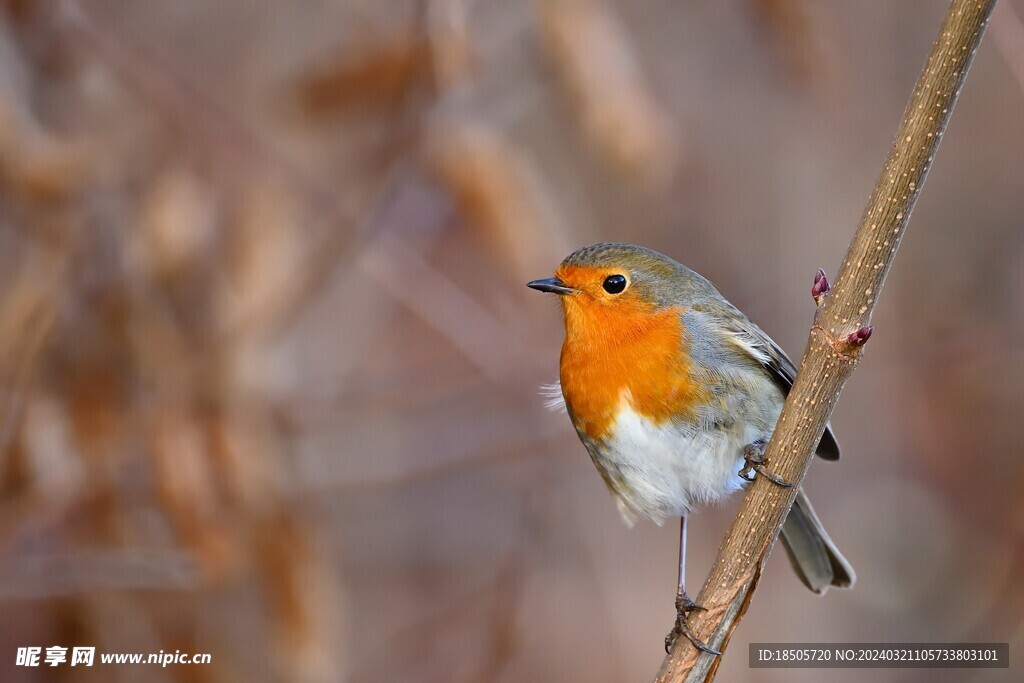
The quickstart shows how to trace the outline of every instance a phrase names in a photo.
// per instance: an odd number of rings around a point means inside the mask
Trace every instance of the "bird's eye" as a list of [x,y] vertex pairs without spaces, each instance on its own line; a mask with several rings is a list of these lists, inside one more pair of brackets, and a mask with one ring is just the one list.
[[604,281],[603,286],[604,290],[610,294],[619,294],[626,288],[627,280],[623,275],[617,274],[608,276]]

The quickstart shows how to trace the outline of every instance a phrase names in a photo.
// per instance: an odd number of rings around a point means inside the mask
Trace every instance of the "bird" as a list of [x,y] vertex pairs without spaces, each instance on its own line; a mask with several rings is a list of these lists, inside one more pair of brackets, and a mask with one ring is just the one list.
[[[646,247],[621,243],[600,243],[578,249],[563,260],[552,277],[530,281],[527,287],[559,297],[565,326],[556,395],[628,525],[645,518],[661,525],[667,518],[680,518],[676,621],[664,644],[668,652],[681,634],[700,650],[718,654],[695,636],[686,623],[694,609],[705,609],[688,598],[685,586],[687,520],[696,508],[720,501],[761,476],[780,486],[793,486],[772,473],[763,455],[796,374],[795,366],[779,345],[722,295],[708,280],[670,257]],[[781,539],[798,578],[813,592],[823,595],[829,587],[852,588],[857,577],[851,565],[836,548],[801,487],[781,530]],[[829,423],[815,453],[829,461],[839,459],[839,446]]]

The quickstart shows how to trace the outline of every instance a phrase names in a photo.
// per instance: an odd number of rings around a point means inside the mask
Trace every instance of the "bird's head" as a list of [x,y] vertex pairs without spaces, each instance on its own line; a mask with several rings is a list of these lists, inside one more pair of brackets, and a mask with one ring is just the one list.
[[660,310],[679,305],[693,273],[672,259],[655,251],[635,245],[612,243],[602,243],[579,249],[564,260],[555,272],[555,277],[532,281],[527,286],[540,291],[558,294],[562,301],[568,335],[583,333],[591,334],[612,333],[619,335],[646,327],[651,315]]

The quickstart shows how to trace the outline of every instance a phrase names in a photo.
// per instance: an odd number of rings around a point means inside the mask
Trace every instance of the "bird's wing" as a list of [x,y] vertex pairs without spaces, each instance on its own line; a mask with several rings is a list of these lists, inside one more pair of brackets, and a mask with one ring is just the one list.
[[[787,395],[795,380],[797,369],[781,347],[762,330],[734,307],[729,306],[724,316],[719,316],[723,323],[728,340],[741,350],[760,362]],[[840,450],[830,424],[826,424],[825,431],[815,452],[825,460],[835,460],[839,458]]]

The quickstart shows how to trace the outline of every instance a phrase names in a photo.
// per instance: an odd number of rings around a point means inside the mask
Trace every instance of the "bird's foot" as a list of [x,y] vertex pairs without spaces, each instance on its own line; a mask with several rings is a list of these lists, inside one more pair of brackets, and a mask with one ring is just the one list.
[[665,639],[665,647],[666,653],[670,653],[673,646],[680,636],[685,636],[698,650],[719,656],[720,652],[711,648],[694,634],[688,625],[687,620],[690,613],[695,610],[705,610],[706,608],[693,602],[681,589],[677,594],[675,603],[677,612],[675,624]]
[[784,480],[766,469],[767,461],[764,456],[764,442],[747,445],[744,449],[744,466],[738,473],[740,477],[750,482],[754,481],[754,472],[761,475],[776,485],[787,488],[795,486],[795,484]]

